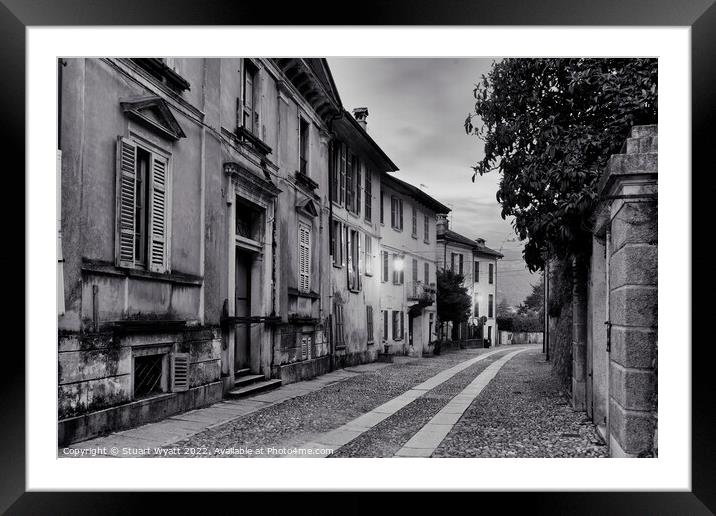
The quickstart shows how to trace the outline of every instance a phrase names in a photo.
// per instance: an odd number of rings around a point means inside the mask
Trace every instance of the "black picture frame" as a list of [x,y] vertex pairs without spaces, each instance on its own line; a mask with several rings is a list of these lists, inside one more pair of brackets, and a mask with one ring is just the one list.
[[[716,190],[707,171],[713,170],[711,152],[715,139],[716,7],[713,0],[603,0],[599,1],[547,0],[536,2],[528,0],[445,0],[438,2],[423,0],[365,1],[341,16],[335,4],[322,0],[307,3],[294,1],[278,7],[275,3],[221,0],[205,3],[194,0],[125,0],[121,2],[78,0],[0,0],[0,62],[4,77],[1,88],[3,156],[12,156],[16,161],[4,174],[25,169],[24,147],[25,127],[25,27],[41,25],[296,25],[439,25],[686,26],[691,27],[692,117],[692,171],[692,196],[693,246],[706,247],[709,233],[709,208]],[[688,492],[475,493],[454,495],[450,505],[466,503],[461,499],[470,496],[469,504],[489,502],[524,504],[532,514],[712,514],[716,512],[716,427],[712,343],[684,330],[684,342],[662,344],[692,347],[692,490]],[[25,351],[16,337],[3,346],[2,394],[0,401],[2,448],[0,455],[0,510],[12,514],[127,514],[151,507],[150,494],[25,492]],[[691,254],[692,271],[702,274],[692,294],[692,321],[707,321],[710,315],[709,289],[714,283],[707,271],[710,254],[707,249],[683,250],[685,264]],[[322,495],[319,504],[306,493],[293,493],[290,502],[299,507],[304,499],[314,514],[324,510],[350,512],[370,510],[370,503],[357,493]],[[184,492],[162,497],[162,511],[185,513],[196,507],[205,512],[217,510],[217,493],[200,496]],[[6,264],[6,271],[25,263],[24,246],[17,245],[17,253]],[[227,496],[240,497],[245,510],[258,501],[255,494],[234,493]],[[17,224],[9,231],[15,242],[24,242],[24,227]],[[423,492],[403,497],[421,506],[430,498]],[[17,191],[25,192],[24,174],[13,173]],[[24,308],[24,296],[15,296],[15,306]]]

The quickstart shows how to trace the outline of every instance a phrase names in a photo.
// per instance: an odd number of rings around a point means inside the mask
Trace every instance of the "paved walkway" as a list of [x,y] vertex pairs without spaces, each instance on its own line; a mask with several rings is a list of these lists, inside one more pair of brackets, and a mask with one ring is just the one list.
[[[296,383],[243,400],[227,400],[207,408],[176,415],[166,420],[73,445],[70,453],[102,450],[104,455],[128,456],[207,457],[520,457],[599,457],[605,455],[606,449],[584,414],[574,412],[561,394],[558,382],[536,345],[450,351],[430,358],[392,364],[376,363],[336,371],[309,381]],[[60,456],[68,456],[67,450],[59,450]]]
[[154,448],[165,447],[201,432],[219,427],[237,419],[260,410],[306,394],[320,390],[329,385],[344,381],[359,375],[376,371],[390,365],[386,363],[371,363],[334,371],[307,381],[292,383],[271,391],[259,394],[249,398],[236,400],[225,400],[207,407],[178,414],[161,421],[114,433],[101,437],[77,443],[58,450],[58,457],[120,456],[133,457],[153,454]]
[[311,457],[326,457],[334,450],[350,442],[391,416],[428,392],[434,389],[467,368],[491,356],[504,350],[498,349],[460,363],[448,369],[444,370],[427,380],[365,414],[358,417],[338,428],[322,435],[317,439],[300,445],[299,447],[306,450]]
[[482,372],[461,392],[453,398],[397,452],[395,456],[410,457],[430,457],[435,450],[452,429],[472,403],[506,363],[516,355],[528,349],[524,348],[505,355],[490,365]]

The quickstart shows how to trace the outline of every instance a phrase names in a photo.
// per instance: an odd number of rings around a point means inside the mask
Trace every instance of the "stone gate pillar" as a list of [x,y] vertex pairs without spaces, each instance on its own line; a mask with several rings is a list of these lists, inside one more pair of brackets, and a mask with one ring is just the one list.
[[608,267],[608,293],[610,333],[608,337],[609,355],[609,413],[610,455],[615,456],[627,456],[652,455],[656,447],[655,437],[656,425],[657,290],[657,166],[658,148],[657,125],[633,127],[626,145],[626,154],[612,155],[600,185],[600,192],[606,206],[600,224],[608,229],[607,253]]

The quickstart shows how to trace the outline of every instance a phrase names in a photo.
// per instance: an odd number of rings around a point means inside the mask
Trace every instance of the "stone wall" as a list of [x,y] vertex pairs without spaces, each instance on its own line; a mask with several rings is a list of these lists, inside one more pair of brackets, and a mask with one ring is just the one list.
[[[75,333],[60,335],[58,354],[58,410],[60,445],[91,438],[112,431],[160,419],[169,415],[219,401],[222,395],[220,380],[220,360],[221,338],[215,329],[193,328],[178,332],[158,332],[154,334],[122,334],[118,332],[107,332],[79,335]],[[162,375],[162,392],[148,398],[136,398],[133,389],[133,360],[142,353],[161,354],[167,358]],[[172,392],[169,356],[173,353],[189,353],[189,389],[179,392]]]
[[[608,429],[611,456],[654,456],[656,452],[657,401],[656,396],[658,306],[657,167],[658,147],[657,126],[635,126],[625,146],[626,154],[612,155],[600,185],[602,203],[596,217],[595,238],[606,238],[607,278],[591,278],[592,282],[606,281],[609,325],[607,338],[608,356]],[[592,325],[602,324],[595,320]]]

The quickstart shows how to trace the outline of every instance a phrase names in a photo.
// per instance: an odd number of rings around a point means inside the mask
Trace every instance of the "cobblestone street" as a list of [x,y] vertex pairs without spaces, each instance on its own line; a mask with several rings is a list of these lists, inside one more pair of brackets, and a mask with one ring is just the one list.
[[219,457],[295,456],[308,449],[311,456],[343,458],[352,457],[430,456],[435,457],[602,457],[607,453],[592,424],[580,413],[573,411],[561,393],[539,348],[535,346],[510,346],[496,349],[469,349],[446,352],[439,356],[392,364],[374,363],[338,371],[311,381],[294,384],[244,400],[226,401],[208,408],[181,414],[167,420],[74,445],[75,450],[98,448],[126,450],[120,456]]

